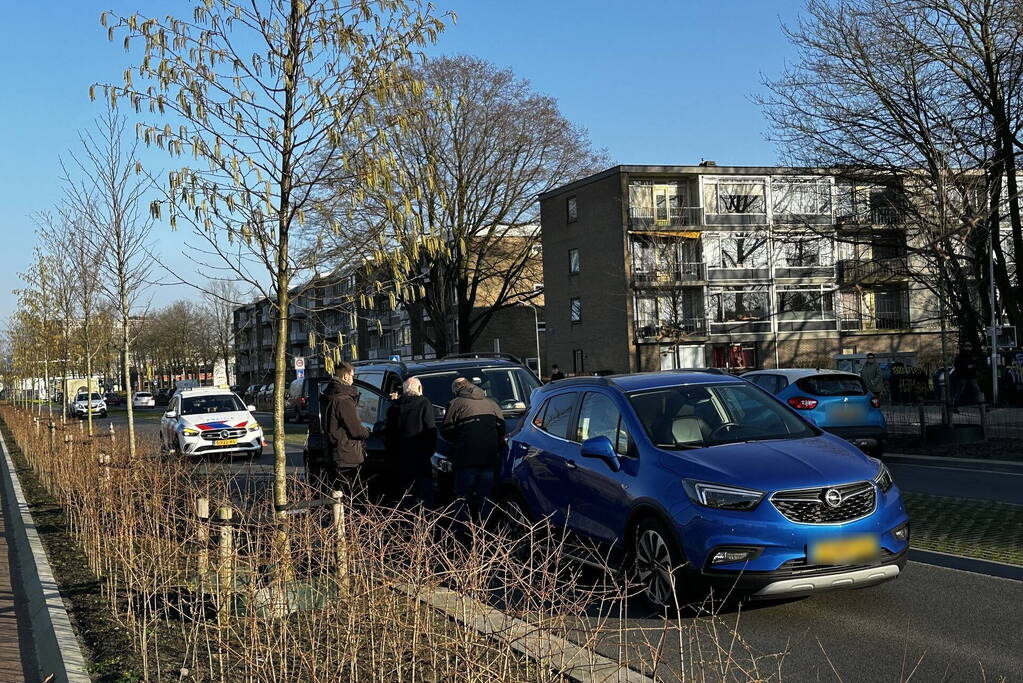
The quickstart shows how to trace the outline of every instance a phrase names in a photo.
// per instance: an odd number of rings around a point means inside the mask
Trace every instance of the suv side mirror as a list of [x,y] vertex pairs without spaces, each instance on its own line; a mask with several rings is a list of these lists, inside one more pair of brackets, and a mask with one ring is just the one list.
[[378,421],[373,425],[372,430],[372,434],[378,436],[383,434],[386,430],[386,421]]
[[177,417],[177,413],[173,410],[169,410],[164,413],[164,417],[171,419],[175,418]]
[[600,459],[606,462],[609,468],[615,472],[619,471],[621,467],[619,459],[612,443],[608,437],[604,436],[596,436],[583,441],[581,448],[581,452],[584,457],[591,457]]
[[256,406],[250,404],[246,406],[246,410],[250,412],[252,412],[256,411]]

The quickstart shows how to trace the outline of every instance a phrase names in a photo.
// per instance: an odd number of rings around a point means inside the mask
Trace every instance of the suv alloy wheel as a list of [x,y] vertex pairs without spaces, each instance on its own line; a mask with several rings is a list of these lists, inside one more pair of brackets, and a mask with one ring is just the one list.
[[638,524],[635,534],[633,557],[634,576],[642,588],[643,594],[649,603],[657,608],[664,609],[683,604],[684,585],[682,571],[685,561],[680,548],[663,524],[654,519],[645,519]]

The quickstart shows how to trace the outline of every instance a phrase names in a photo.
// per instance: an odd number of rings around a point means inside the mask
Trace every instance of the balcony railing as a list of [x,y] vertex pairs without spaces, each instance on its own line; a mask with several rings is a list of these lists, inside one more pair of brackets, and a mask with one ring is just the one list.
[[670,207],[668,217],[646,214],[647,209],[638,209],[630,208],[629,225],[630,229],[641,231],[676,230],[681,230],[697,228],[703,225],[703,210],[699,207]]
[[889,226],[896,225],[902,222],[902,212],[894,207],[888,206],[886,207],[863,208],[844,213],[840,211],[836,215],[836,224],[841,225],[868,225]]
[[873,284],[905,280],[911,275],[907,257],[898,257],[896,258],[885,258],[870,260],[845,260],[839,262],[839,280],[841,284]]
[[907,310],[880,312],[874,317],[849,317],[843,316],[840,320],[840,330],[845,331],[874,330],[895,330],[908,329],[910,325],[910,316]]
[[633,275],[634,283],[638,286],[655,286],[664,285],[669,286],[687,282],[698,282],[705,279],[705,269],[703,263],[679,263],[677,264],[658,264],[652,269],[634,270]]
[[658,341],[683,339],[693,336],[706,335],[706,319],[702,317],[692,317],[669,322],[665,321],[654,323],[648,321],[636,323],[636,338],[641,341]]

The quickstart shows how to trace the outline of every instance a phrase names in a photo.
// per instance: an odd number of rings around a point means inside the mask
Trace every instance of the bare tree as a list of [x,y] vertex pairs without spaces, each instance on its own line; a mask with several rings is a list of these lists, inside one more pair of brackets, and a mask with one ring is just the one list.
[[[1021,3],[1016,0],[850,0],[839,3],[808,0],[806,18],[787,32],[801,52],[800,62],[768,86],[771,94],[761,100],[773,125],[773,134],[793,164],[832,167],[849,187],[883,184],[897,190],[884,205],[866,207],[896,217],[907,236],[905,252],[923,266],[908,272],[920,285],[930,290],[955,318],[962,336],[978,338],[989,312],[986,297],[976,296],[990,280],[984,260],[991,242],[996,253],[995,276],[1005,314],[1016,324],[1023,323],[1018,281],[1002,248],[1001,231],[1001,206],[1007,206],[1013,252],[1021,243],[1014,151],[1022,121],[1018,104],[1023,80],[1023,26],[1019,21]],[[879,231],[850,231],[838,236],[854,248],[874,242]],[[884,223],[868,216],[867,223]]]
[[[378,152],[381,137],[405,121],[384,115],[393,96],[415,86],[403,70],[415,57],[415,47],[433,41],[444,24],[432,15],[432,7],[405,0],[270,0],[260,3],[222,1],[196,5],[191,19],[114,16],[109,36],[122,32],[126,49],[135,41],[144,47],[139,66],[127,69],[123,83],[102,86],[106,98],[129,101],[137,111],[146,110],[158,120],[138,127],[143,140],[178,156],[188,152],[201,162],[169,173],[166,200],[153,205],[154,212],[166,207],[171,225],[186,222],[240,279],[260,288],[276,303],[274,423],[275,503],[281,512],[281,541],[285,541],[286,502],[284,406],[289,313],[293,282],[305,266],[294,257],[291,237],[315,204],[314,190],[346,166],[341,155],[354,152],[374,162],[362,168],[359,185],[374,186],[389,177],[391,160]],[[262,268],[259,278],[248,267]]]
[[208,282],[204,289],[204,307],[208,321],[213,331],[213,340],[218,356],[224,363],[225,372],[229,373],[234,352],[234,309],[241,304],[242,294],[236,282],[225,280],[214,280]]
[[135,458],[135,434],[130,367],[134,313],[145,290],[150,263],[150,234],[153,223],[143,202],[153,183],[139,171],[138,143],[124,145],[125,120],[110,107],[96,122],[95,128],[80,135],[80,151],[70,153],[68,163],[63,164],[64,180],[69,203],[81,218],[85,233],[100,261],[96,275],[100,289],[116,309],[119,332],[119,370],[127,394],[128,440],[130,457]]
[[[402,133],[385,139],[386,152],[397,162],[393,181],[365,192],[364,201],[352,208],[334,199],[323,204],[335,209],[339,221],[359,223],[380,241],[372,260],[380,266],[379,290],[407,309],[417,333],[440,354],[456,349],[468,351],[497,311],[537,297],[532,284],[540,280],[538,194],[607,166],[606,155],[593,151],[585,131],[566,121],[552,98],[536,94],[527,82],[481,59],[463,56],[432,59],[414,72],[426,87],[402,93],[397,110],[418,112]],[[350,253],[346,243],[335,254],[339,259]],[[352,196],[344,185],[332,189],[343,196]]]
[[92,413],[92,380],[94,373],[93,365],[94,355],[98,350],[94,338],[94,328],[97,312],[100,307],[100,272],[104,257],[95,247],[88,232],[87,219],[73,207],[73,203],[62,207],[63,225],[69,229],[68,246],[69,265],[73,273],[73,297],[80,319],[79,329],[83,353],[85,377],[87,381],[88,407],[86,412],[87,430],[90,437],[94,435],[94,429]]

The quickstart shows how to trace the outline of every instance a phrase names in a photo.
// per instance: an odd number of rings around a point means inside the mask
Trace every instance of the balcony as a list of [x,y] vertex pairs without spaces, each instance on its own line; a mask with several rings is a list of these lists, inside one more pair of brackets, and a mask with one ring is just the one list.
[[702,317],[694,317],[692,318],[684,318],[670,323],[665,321],[657,323],[646,321],[637,322],[635,330],[637,342],[655,343],[665,341],[676,341],[685,339],[695,336],[706,336],[706,319]]
[[645,232],[668,231],[682,231],[700,229],[703,224],[703,209],[699,207],[688,207],[674,206],[669,208],[668,214],[656,216],[648,213],[645,208],[630,208],[629,225],[630,230]]
[[670,287],[688,284],[700,284],[705,278],[705,267],[703,263],[679,263],[675,264],[656,264],[653,269],[633,270],[633,283],[635,287]]
[[906,256],[868,260],[858,259],[839,261],[838,278],[840,284],[845,285],[863,284],[868,285],[902,281],[910,277],[911,273]]
[[818,278],[832,278],[836,275],[834,266],[778,266],[776,265],[774,269],[774,278],[780,279],[804,280]]

